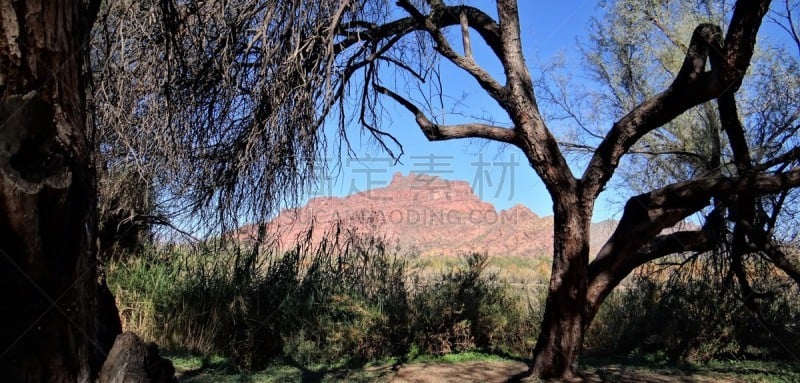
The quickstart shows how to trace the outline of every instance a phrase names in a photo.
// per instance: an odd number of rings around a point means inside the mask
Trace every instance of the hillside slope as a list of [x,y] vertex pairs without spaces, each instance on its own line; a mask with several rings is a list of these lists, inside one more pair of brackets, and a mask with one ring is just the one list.
[[[298,240],[305,241],[307,231],[313,222],[314,229],[312,240],[316,242],[339,220],[343,227],[365,233],[373,233],[387,238],[391,244],[397,244],[404,249],[415,249],[422,255],[456,255],[471,251],[487,252],[491,255],[532,256],[551,255],[553,247],[553,216],[540,217],[521,204],[499,211],[491,204],[481,200],[466,181],[449,181],[439,177],[413,173],[408,176],[396,172],[388,186],[361,192],[345,197],[319,197],[311,199],[305,206],[282,211],[267,227],[267,233],[275,233],[282,248],[293,246]],[[603,243],[613,229],[615,222],[605,221],[592,226],[593,248]],[[254,231],[252,227],[242,229],[240,235],[251,236]]]

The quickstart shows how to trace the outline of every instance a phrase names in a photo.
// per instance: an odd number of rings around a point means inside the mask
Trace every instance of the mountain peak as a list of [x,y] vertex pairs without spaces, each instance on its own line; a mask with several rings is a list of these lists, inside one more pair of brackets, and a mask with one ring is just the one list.
[[390,186],[395,186],[403,184],[408,177],[406,177],[402,174],[403,173],[398,171],[393,174]]
[[411,188],[422,189],[431,188],[432,186],[437,187],[446,186],[451,182],[438,176],[424,173],[410,172],[407,176],[400,172],[395,172],[392,177],[392,179],[388,187],[393,188]]
[[417,249],[423,254],[456,255],[473,251],[485,251],[493,255],[521,255],[530,256],[551,254],[552,248],[552,225],[546,224],[553,219],[540,218],[523,205],[518,204],[511,208],[500,212],[491,204],[481,200],[474,192],[468,182],[447,180],[436,175],[395,172],[387,186],[363,191],[344,197],[313,197],[305,206],[284,211],[268,224],[268,230],[279,235],[278,241],[284,246],[291,247],[312,224],[316,226],[313,241],[320,241],[322,234],[338,220],[344,225],[359,232],[368,232],[385,237],[405,249]]
[[525,206],[521,204],[517,203],[509,209],[501,211],[500,214],[505,215],[516,217],[524,217],[530,219],[537,219],[540,217]]
[[[313,198],[303,207],[284,210],[268,224],[267,231],[276,234],[278,243],[285,248],[292,247],[300,237],[304,239],[311,225],[315,226],[311,240],[317,243],[322,240],[322,235],[337,222],[351,230],[386,237],[390,242],[406,250],[417,249],[421,255],[456,255],[477,251],[502,256],[546,256],[552,254],[553,244],[553,218],[538,216],[522,204],[517,204],[508,209],[498,212],[494,205],[479,199],[468,182],[443,179],[439,176],[413,172],[406,175],[396,171],[388,185],[363,191],[344,197],[321,196]],[[242,238],[255,237],[247,234],[249,229],[243,227],[238,235]]]

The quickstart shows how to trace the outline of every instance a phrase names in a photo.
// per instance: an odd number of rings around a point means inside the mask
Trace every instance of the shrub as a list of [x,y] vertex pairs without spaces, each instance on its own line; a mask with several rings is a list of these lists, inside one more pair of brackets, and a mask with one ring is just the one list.
[[412,328],[415,343],[425,352],[436,355],[478,349],[482,351],[511,353],[523,355],[529,351],[532,344],[534,320],[521,306],[520,301],[512,298],[505,285],[493,274],[484,273],[489,262],[486,254],[474,253],[465,257],[465,267],[457,268],[442,275],[430,284],[419,287],[412,304],[414,313]]
[[773,271],[753,271],[751,284],[760,291],[782,292],[759,301],[760,310],[754,313],[745,306],[735,281],[728,273],[716,269],[706,261],[698,260],[699,264],[679,269],[666,269],[659,272],[652,268],[637,275],[630,283],[611,295],[603,305],[587,335],[586,348],[597,353],[630,354],[643,354],[661,352],[672,360],[707,361],[713,358],[791,358],[800,345],[800,334],[785,325],[800,316],[796,288],[787,288],[787,281]]
[[314,247],[302,245],[281,254],[255,246],[249,249],[209,244],[195,247],[178,246],[149,249],[140,256],[112,262],[109,268],[109,284],[116,295],[125,327],[169,349],[226,357],[241,368],[256,371],[277,357],[306,366],[364,362],[391,357],[405,358],[412,349],[437,354],[478,349],[485,351],[525,355],[533,345],[537,320],[531,316],[536,306],[512,295],[496,274],[487,273],[488,258],[484,253],[465,256],[465,264],[434,278],[431,284],[412,283],[409,279],[408,256],[398,256],[380,239],[334,228],[322,243]]
[[407,290],[405,286],[405,260],[389,254],[383,241],[350,233],[346,238],[327,241],[314,248],[300,246],[279,256],[269,252],[249,251],[239,248],[207,248],[153,251],[144,256],[117,262],[110,266],[109,282],[119,301],[125,327],[168,348],[189,350],[207,355],[221,354],[245,369],[262,368],[271,358],[284,357],[302,363],[330,363],[365,360],[406,354],[409,342]]

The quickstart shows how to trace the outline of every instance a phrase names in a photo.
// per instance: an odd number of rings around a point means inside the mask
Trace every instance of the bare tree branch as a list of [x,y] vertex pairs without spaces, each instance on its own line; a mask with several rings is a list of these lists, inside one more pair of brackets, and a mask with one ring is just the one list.
[[[608,292],[635,268],[647,261],[678,252],[698,249],[705,244],[708,238],[684,234],[657,239],[661,231],[674,225],[689,216],[709,205],[712,197],[723,200],[727,200],[740,194],[751,196],[777,192],[800,186],[800,167],[787,172],[770,175],[749,175],[736,178],[726,177],[711,177],[674,184],[631,198],[627,203],[622,217],[615,231],[589,266],[589,300],[602,301]],[[673,240],[681,239],[685,241],[682,246],[680,242],[663,242],[668,239]],[[666,246],[663,250],[655,249],[655,245]]]
[[586,197],[594,197],[600,192],[610,178],[619,163],[620,158],[644,135],[670,121],[691,107],[711,99],[721,90],[715,85],[717,76],[713,72],[705,72],[705,66],[711,49],[719,49],[720,29],[712,25],[705,24],[697,27],[694,33],[682,67],[672,84],[667,90],[645,101],[617,122],[613,126],[599,146],[584,173],[582,179],[585,184],[584,192]]
[[743,223],[747,230],[747,235],[750,242],[750,250],[765,254],[770,261],[779,269],[792,279],[800,286],[800,266],[797,262],[792,260],[781,247],[774,243],[766,232],[754,226],[750,222]]
[[786,152],[767,161],[762,164],[759,164],[752,167],[753,171],[764,171],[778,165],[783,165],[795,162],[800,161],[800,147],[795,147]]
[[460,20],[462,36],[462,42],[464,51],[464,55],[467,59],[472,60],[473,58],[470,38],[469,33],[469,26],[468,19],[466,13],[462,12],[460,15]]
[[516,139],[516,134],[514,130],[485,124],[477,123],[454,125],[441,125],[433,123],[420,109],[411,102],[394,92],[380,85],[374,84],[378,92],[390,97],[410,111],[415,117],[417,123],[428,139],[432,141],[446,140],[460,138],[482,138],[500,141],[501,142],[514,143]]

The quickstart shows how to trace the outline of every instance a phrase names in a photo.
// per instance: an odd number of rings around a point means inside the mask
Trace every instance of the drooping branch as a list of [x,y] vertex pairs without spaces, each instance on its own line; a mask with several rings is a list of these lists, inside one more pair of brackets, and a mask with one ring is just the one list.
[[[519,35],[519,16],[515,1],[502,1],[498,3],[499,23],[480,10],[467,6],[446,6],[443,1],[429,2],[429,10],[420,9],[412,2],[405,0],[397,3],[409,16],[383,25],[376,25],[364,22],[349,22],[340,29],[338,36],[342,39],[334,49],[337,54],[355,45],[380,45],[385,40],[407,35],[416,31],[425,31],[430,36],[439,55],[472,76],[480,86],[508,112],[519,138],[513,142],[523,150],[530,163],[552,191],[562,186],[575,191],[576,181],[552,134],[547,128],[536,104],[531,78],[524,60]],[[448,27],[465,25],[478,33],[503,65],[506,76],[504,85],[467,54],[461,55],[453,48],[442,31]],[[429,138],[436,139],[467,137],[483,137],[511,143],[512,133],[505,130],[487,129],[487,125],[468,124],[457,129],[447,129],[454,134],[440,134],[429,128],[425,133]],[[376,87],[376,91],[397,101],[404,98],[398,94]],[[409,108],[407,103],[399,102],[417,116],[421,114],[419,108]],[[425,126],[434,126],[423,119],[418,119]]]
[[431,13],[426,15],[408,1],[399,1],[398,5],[406,11],[410,16],[381,25],[376,25],[363,22],[354,22],[346,23],[340,30],[338,35],[343,39],[334,47],[334,52],[338,54],[357,44],[367,44],[378,45],[381,41],[401,38],[415,31],[424,31],[428,33],[435,43],[434,49],[445,58],[472,76],[485,91],[502,105],[508,99],[508,92],[500,82],[492,77],[490,73],[475,62],[470,55],[463,56],[454,50],[442,31],[446,27],[462,25],[466,21],[467,25],[478,33],[498,57],[502,57],[502,51],[499,26],[492,18],[477,8],[466,6],[446,6],[441,3],[437,3],[431,7]]
[[429,140],[434,141],[462,138],[482,138],[494,140],[502,142],[513,143],[516,139],[516,134],[514,130],[486,124],[476,123],[453,125],[441,125],[434,123],[415,105],[410,101],[390,90],[377,84],[374,84],[375,89],[380,93],[385,95],[393,99],[414,114],[417,123],[423,132]]
[[800,286],[800,265],[794,261],[778,246],[770,239],[768,234],[765,231],[747,224],[747,234],[750,241],[752,250],[756,250],[766,255],[772,262],[776,266],[792,279]]
[[[447,6],[440,2],[432,3],[430,13],[426,15],[409,1],[399,1],[398,5],[411,16],[380,25],[357,21],[344,23],[338,35],[342,38],[333,50],[337,54],[354,45],[369,42],[374,43],[393,36],[409,34],[410,32],[423,30],[428,32],[436,44],[435,48],[440,54],[475,78],[479,85],[502,105],[506,103],[508,95],[506,89],[485,70],[479,66],[469,54],[460,55],[452,47],[442,32],[445,28],[452,26],[467,26],[477,32],[501,62],[506,70],[508,84],[519,83],[522,78],[522,87],[527,94],[529,100],[533,100],[531,80],[523,61],[518,29],[519,25],[516,2],[498,2],[501,19],[507,20],[506,26],[502,26],[483,11],[469,6]],[[465,47],[467,53],[471,50]]]

